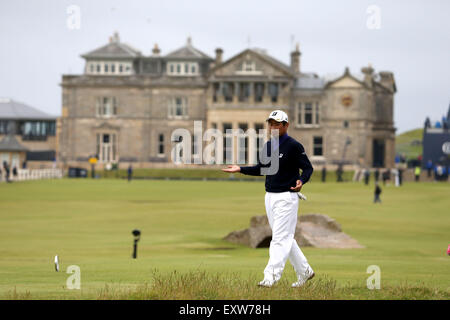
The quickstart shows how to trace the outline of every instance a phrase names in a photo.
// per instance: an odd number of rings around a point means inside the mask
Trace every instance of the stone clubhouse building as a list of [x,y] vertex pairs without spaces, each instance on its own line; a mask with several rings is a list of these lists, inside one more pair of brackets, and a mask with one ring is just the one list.
[[[373,167],[393,167],[395,154],[395,129],[393,121],[393,103],[396,86],[393,73],[387,71],[377,72],[369,65],[362,68],[361,73],[353,74],[347,67],[341,75],[326,77],[302,71],[299,46],[290,55],[290,65],[286,65],[261,49],[246,49],[227,60],[223,60],[223,49],[217,48],[213,58],[196,48],[189,37],[183,47],[163,55],[156,43],[150,55],[146,55],[121,41],[116,32],[106,45],[82,55],[85,60],[85,71],[79,75],[62,75],[62,114],[59,125],[57,158],[67,166],[89,166],[88,159],[96,155],[100,165],[117,163],[123,168],[131,163],[136,167],[176,167],[171,156],[172,145],[171,136],[175,129],[183,128],[194,134],[194,122],[201,121],[202,131],[213,128],[225,133],[228,129],[259,130],[265,128],[268,115],[273,109],[281,109],[289,115],[289,134],[302,143],[313,164],[333,167],[337,165]],[[230,149],[225,140],[219,147],[232,153],[234,163],[238,154],[243,154],[244,162],[250,164],[256,163],[255,151],[261,147],[261,134],[256,140],[245,138],[238,151],[235,146]],[[192,153],[195,157],[206,143],[192,140]],[[224,135],[223,140],[235,138]]]

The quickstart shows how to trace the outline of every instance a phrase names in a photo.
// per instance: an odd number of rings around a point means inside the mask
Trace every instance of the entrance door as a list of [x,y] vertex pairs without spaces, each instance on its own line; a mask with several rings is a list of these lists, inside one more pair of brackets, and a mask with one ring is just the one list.
[[385,165],[385,161],[384,163],[385,155],[385,142],[384,140],[374,139],[373,142],[373,167],[379,167],[377,168],[384,167]]
[[117,141],[116,134],[112,133],[102,133],[97,135],[97,153],[99,157],[99,161],[104,163],[117,162]]

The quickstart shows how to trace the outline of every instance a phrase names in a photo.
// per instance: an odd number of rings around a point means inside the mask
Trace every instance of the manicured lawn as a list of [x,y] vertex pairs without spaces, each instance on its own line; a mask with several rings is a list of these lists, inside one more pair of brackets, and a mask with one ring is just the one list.
[[[332,249],[302,248],[317,277],[300,291],[288,287],[296,279],[292,268],[288,262],[282,281],[276,288],[266,290],[256,287],[268,258],[268,248],[253,249],[228,243],[221,239],[231,231],[248,228],[251,216],[265,214],[263,181],[189,181],[135,180],[130,183],[121,179],[72,179],[20,182],[10,184],[0,183],[0,299],[179,299],[396,299],[450,299],[450,257],[445,253],[450,242],[450,185],[433,183],[406,183],[401,187],[385,186],[381,197],[383,204],[373,204],[373,185],[346,183],[321,183],[317,177],[302,189],[309,199],[301,203],[300,214],[313,213],[327,214],[341,224],[344,231],[364,245],[364,249]],[[78,265],[81,271],[81,290],[67,290],[68,265]],[[378,265],[381,271],[381,290],[369,290],[366,286],[369,265]],[[138,260],[131,259],[133,239],[131,232],[135,227],[143,232],[138,247]],[[60,272],[55,272],[53,260],[58,254],[62,263]]]

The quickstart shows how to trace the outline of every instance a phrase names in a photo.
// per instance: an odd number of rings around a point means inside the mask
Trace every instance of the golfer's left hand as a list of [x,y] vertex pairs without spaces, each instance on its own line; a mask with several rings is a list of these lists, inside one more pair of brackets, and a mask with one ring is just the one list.
[[295,187],[291,187],[290,189],[296,192],[299,192],[300,191],[302,187],[302,183],[301,180],[297,180],[296,182],[296,186]]

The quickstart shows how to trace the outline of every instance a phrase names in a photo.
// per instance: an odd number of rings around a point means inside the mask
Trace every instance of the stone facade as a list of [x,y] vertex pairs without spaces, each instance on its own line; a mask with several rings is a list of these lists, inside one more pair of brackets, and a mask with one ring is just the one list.
[[[172,143],[171,136],[175,129],[183,128],[194,134],[194,121],[201,121],[201,129],[217,128],[221,133],[227,129],[260,129],[266,126],[265,120],[272,109],[281,109],[289,114],[289,134],[303,144],[308,155],[314,164],[335,166],[340,163],[348,166],[389,167],[394,166],[395,142],[395,130],[393,120],[393,95],[397,91],[392,72],[375,72],[371,66],[361,68],[362,74],[351,74],[347,67],[342,75],[329,78],[302,72],[300,62],[301,53],[298,47],[291,54],[291,62],[289,66],[268,55],[263,49],[247,49],[226,61],[222,61],[223,50],[218,48],[214,59],[193,47],[190,38],[185,46],[164,56],[160,55],[160,50],[156,44],[152,55],[146,56],[124,43],[115,35],[109,44],[82,56],[86,61],[85,73],[81,75],[62,75],[62,116],[58,125],[58,159],[68,165],[88,166],[88,158],[97,154],[101,164],[117,162],[124,167],[131,163],[139,167],[175,166],[171,158]],[[258,142],[247,141],[246,163],[255,163],[256,159],[253,155]],[[233,146],[233,162],[236,162],[237,148]],[[130,71],[125,66],[133,66]]]

